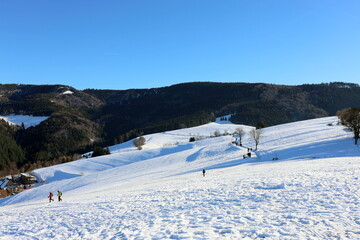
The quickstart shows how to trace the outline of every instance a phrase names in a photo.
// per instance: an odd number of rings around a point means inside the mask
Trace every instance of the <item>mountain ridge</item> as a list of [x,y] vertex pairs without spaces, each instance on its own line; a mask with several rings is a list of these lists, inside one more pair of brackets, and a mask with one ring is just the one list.
[[230,120],[235,123],[262,127],[302,120],[335,115],[336,111],[349,107],[360,107],[360,85],[341,82],[292,86],[257,83],[228,83],[195,82],[191,83],[183,83],[161,88],[117,90],[98,90],[92,89],[78,90],[70,86],[58,85],[28,85],[6,84],[0,85],[0,115],[15,114],[24,114],[39,116],[51,116],[39,125],[25,130],[18,127],[2,127],[0,134],[10,136],[23,148],[26,156],[24,160],[17,163],[17,170],[8,166],[3,168],[3,174],[13,171],[30,170],[39,166],[46,166],[72,160],[78,158],[80,153],[93,149],[95,145],[106,146],[127,141],[141,135],[201,125],[213,121],[217,116],[231,115]]

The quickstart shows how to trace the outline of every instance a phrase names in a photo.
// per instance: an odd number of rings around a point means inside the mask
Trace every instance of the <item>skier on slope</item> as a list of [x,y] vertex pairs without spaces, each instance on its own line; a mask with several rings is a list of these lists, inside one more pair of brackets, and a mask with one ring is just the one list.
[[62,201],[61,196],[62,196],[62,192],[58,190],[57,192],[58,200],[58,201]]
[[203,173],[203,177],[205,177],[205,174],[206,172],[204,168],[202,172]]
[[52,191],[51,193],[50,191],[48,198],[49,198],[49,202],[54,201],[54,199],[52,199],[53,195]]

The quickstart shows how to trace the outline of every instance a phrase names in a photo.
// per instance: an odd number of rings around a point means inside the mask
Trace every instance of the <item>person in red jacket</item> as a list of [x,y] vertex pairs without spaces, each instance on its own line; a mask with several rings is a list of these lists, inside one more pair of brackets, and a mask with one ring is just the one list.
[[49,202],[54,201],[54,199],[52,199],[53,195],[52,191],[51,193],[50,191],[48,198],[49,198]]

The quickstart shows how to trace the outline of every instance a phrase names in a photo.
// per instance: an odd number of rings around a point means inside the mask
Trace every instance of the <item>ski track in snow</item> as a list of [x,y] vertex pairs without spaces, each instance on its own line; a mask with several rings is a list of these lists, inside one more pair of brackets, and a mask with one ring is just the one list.
[[[0,239],[184,239],[360,239],[360,165],[359,148],[351,144],[351,136],[340,126],[330,127],[326,125],[337,118],[325,118],[277,126],[266,129],[263,143],[257,153],[259,158],[242,159],[242,155],[247,153],[247,146],[252,146],[249,139],[244,140],[244,148],[231,146],[231,137],[216,138],[165,148],[153,148],[149,147],[164,144],[158,136],[171,135],[164,133],[152,136],[153,146],[149,141],[148,150],[132,151],[121,146],[114,147],[114,154],[97,158],[81,160],[36,171],[44,178],[46,183],[5,200],[0,200]],[[48,203],[46,197],[49,190],[59,189],[63,190],[63,202]],[[275,151],[280,157],[280,161],[271,161]],[[206,176],[202,177],[201,168],[207,168]],[[188,139],[188,134],[184,133],[179,140]]]

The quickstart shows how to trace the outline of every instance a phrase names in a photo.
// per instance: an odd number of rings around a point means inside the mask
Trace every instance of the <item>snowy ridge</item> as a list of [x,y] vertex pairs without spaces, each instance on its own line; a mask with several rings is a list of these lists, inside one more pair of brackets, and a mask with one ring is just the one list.
[[[153,239],[354,239],[360,239],[359,185],[360,167],[360,149],[353,144],[352,133],[336,123],[336,117],[329,117],[264,128],[264,137],[259,146],[259,151],[253,152],[251,158],[242,158],[249,148],[255,148],[248,134],[243,138],[243,148],[231,144],[233,136],[207,138],[216,130],[232,133],[239,125],[214,123],[192,128],[147,135],[143,150],[137,150],[132,146],[131,141],[110,147],[111,155],[80,160],[33,171],[44,182],[37,187],[5,199],[0,199],[0,231],[2,239]],[[64,193],[62,202],[48,203],[46,197],[49,191],[59,190]],[[202,136],[203,140],[189,142],[190,136]],[[247,133],[253,127],[242,126]],[[206,177],[200,172],[206,168]],[[280,160],[272,160],[276,154]]]

